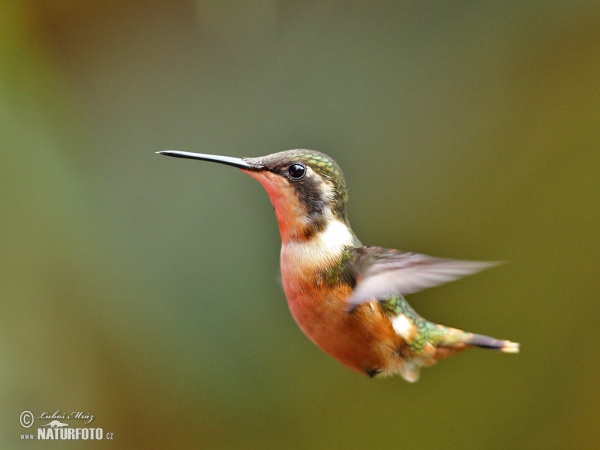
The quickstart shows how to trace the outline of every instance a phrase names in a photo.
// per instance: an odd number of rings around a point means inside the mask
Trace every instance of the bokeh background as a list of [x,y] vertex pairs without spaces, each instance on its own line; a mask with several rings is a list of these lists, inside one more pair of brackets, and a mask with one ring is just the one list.
[[[600,6],[597,1],[431,2],[76,0],[2,0],[0,15],[0,448],[212,449],[327,448],[595,449],[600,447],[600,330]],[[259,184],[233,168],[161,157],[153,152],[168,149],[253,157],[289,148],[313,148],[332,155],[344,169],[351,191],[349,217],[362,242],[449,257],[508,261],[499,268],[409,298],[423,316],[445,324],[521,342],[519,355],[472,350],[425,370],[414,386],[398,378],[369,381],[329,358],[304,337],[289,314],[279,280],[279,236],[271,205]],[[81,411],[95,415],[93,425],[115,434],[112,442],[22,442],[19,415],[23,411]]]

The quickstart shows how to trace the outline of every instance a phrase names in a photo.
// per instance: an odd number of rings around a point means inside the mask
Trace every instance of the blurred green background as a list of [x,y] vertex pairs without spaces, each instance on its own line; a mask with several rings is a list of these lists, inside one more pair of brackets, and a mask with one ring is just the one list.
[[[597,347],[600,312],[600,5],[597,1],[433,2],[74,0],[2,0],[0,15],[0,448],[218,449],[325,448],[597,449],[600,445],[600,353]],[[380,380],[363,379],[324,354],[304,337],[290,316],[279,281],[279,235],[271,205],[259,183],[231,168],[156,156],[155,150],[174,149],[239,156],[257,156],[292,148],[313,148],[332,155],[344,169],[351,193],[349,217],[362,242],[449,257],[508,261],[499,268],[408,298],[421,315],[441,323],[522,343],[519,356],[472,350],[423,371],[420,381],[412,386],[398,377]],[[93,425],[115,434],[112,442],[22,442],[21,411],[84,411],[95,416]]]

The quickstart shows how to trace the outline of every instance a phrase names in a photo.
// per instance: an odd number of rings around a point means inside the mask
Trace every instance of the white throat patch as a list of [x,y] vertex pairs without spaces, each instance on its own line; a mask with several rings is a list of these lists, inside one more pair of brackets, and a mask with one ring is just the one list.
[[347,225],[338,220],[333,219],[329,221],[327,227],[312,238],[305,241],[289,241],[283,244],[281,252],[282,256],[282,263],[303,266],[322,267],[339,256],[344,248],[352,244],[353,240],[353,235]]

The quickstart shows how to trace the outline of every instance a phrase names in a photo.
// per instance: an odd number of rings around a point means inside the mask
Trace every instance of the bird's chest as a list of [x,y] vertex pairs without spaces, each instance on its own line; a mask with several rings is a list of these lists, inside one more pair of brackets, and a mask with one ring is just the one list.
[[343,283],[332,283],[327,278],[327,264],[331,265],[332,257],[326,250],[290,244],[282,246],[281,265],[283,286],[290,310],[295,320],[304,333],[316,344],[327,353],[354,369],[363,372],[371,368],[386,367],[389,356],[397,345],[398,338],[393,331],[388,318],[376,302],[362,305],[358,310],[351,314],[347,311],[347,300],[353,289],[350,285]]
[[327,253],[327,249],[311,243],[289,243],[282,246],[281,255],[281,267],[283,287],[292,313],[303,330],[314,322],[318,322],[330,317],[336,310],[344,310],[345,301],[352,291],[348,285],[333,286],[324,279],[328,266],[332,264],[335,255]]

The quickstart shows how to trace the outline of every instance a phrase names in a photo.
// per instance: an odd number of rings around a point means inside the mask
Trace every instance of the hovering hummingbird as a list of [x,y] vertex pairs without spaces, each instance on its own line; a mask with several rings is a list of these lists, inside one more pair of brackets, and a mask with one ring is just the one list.
[[333,159],[317,151],[300,149],[284,151],[258,158],[240,158],[175,151],[160,151],[162,155],[216,162],[238,168],[260,182],[266,190],[274,207],[282,242],[280,261],[283,286],[292,315],[303,332],[321,349],[353,370],[370,376],[398,374],[411,383],[418,380],[421,368],[473,346],[499,350],[506,353],[518,353],[519,343],[475,334],[429,322],[414,311],[403,296],[445,283],[490,267],[496,263],[452,260],[373,246],[363,246],[350,227],[346,214],[348,192],[342,171]]

